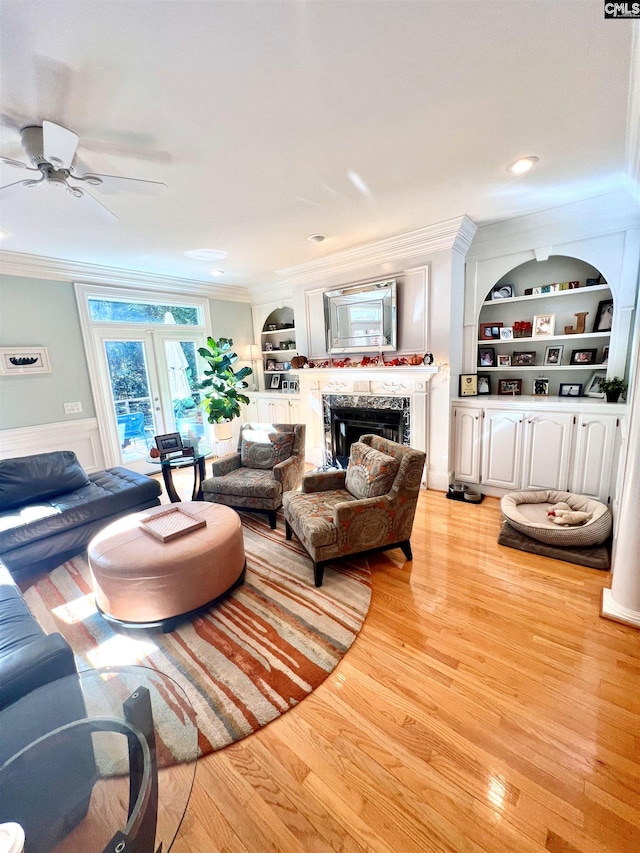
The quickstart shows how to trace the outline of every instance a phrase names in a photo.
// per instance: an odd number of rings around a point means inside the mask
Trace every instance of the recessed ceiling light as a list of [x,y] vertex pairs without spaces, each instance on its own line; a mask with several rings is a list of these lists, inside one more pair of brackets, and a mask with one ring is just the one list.
[[532,155],[516,160],[507,167],[507,171],[513,174],[523,174],[527,172],[540,161],[538,157]]
[[223,259],[227,257],[228,253],[224,250],[206,249],[202,249],[192,250],[184,252],[184,255],[192,259],[210,261]]
[[210,271],[211,276],[219,276],[224,274],[224,270],[220,269],[215,269]]
[[326,238],[326,236],[322,234],[313,234],[308,237],[308,240],[315,243],[319,243],[323,242]]

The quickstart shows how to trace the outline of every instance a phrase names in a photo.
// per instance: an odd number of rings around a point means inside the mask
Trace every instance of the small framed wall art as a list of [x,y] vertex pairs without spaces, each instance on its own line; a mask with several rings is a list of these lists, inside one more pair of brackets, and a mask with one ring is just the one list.
[[561,365],[564,345],[559,345],[551,346],[546,346],[544,360],[544,365]]
[[612,327],[613,309],[613,299],[600,301],[598,307],[594,323],[593,332],[600,332],[611,331]]
[[522,391],[522,379],[498,379],[498,395],[509,395],[514,396],[521,395]]
[[548,396],[549,392],[549,378],[541,377],[534,379],[533,388],[533,396]]
[[559,388],[558,395],[562,397],[578,397],[582,396],[583,384],[581,383],[560,383]]
[[39,346],[31,347],[6,347],[0,348],[0,375],[20,375],[50,373],[51,369],[47,348]]
[[495,348],[491,347],[479,347],[478,354],[478,365],[482,367],[494,367],[496,364],[496,357]]
[[533,319],[533,327],[532,336],[536,337],[553,336],[555,325],[555,314],[546,314],[544,315],[535,315]]
[[479,374],[477,381],[477,391],[478,395],[491,395],[491,378],[489,375],[485,375]]
[[501,336],[501,329],[503,324],[499,322],[479,323],[479,341],[499,340]]
[[596,359],[597,349],[593,348],[591,349],[587,349],[573,350],[571,354],[570,364],[575,365],[585,365],[594,364]]
[[512,298],[514,294],[514,288],[513,284],[504,284],[500,285],[497,285],[492,288],[491,295],[491,301],[496,300]]
[[478,396],[478,378],[477,374],[461,374],[459,380],[459,397]]
[[534,366],[536,359],[536,351],[514,351],[512,362],[514,366]]
[[606,373],[603,371],[595,371],[592,375],[585,387],[584,395],[588,397],[604,399],[606,393],[599,390],[599,381],[606,378]]

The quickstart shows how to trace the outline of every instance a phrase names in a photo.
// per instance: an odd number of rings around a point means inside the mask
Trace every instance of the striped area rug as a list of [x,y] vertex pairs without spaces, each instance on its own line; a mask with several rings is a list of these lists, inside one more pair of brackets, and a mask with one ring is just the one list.
[[[347,558],[326,567],[323,586],[315,589],[311,561],[297,541],[286,542],[281,517],[278,530],[271,530],[258,516],[242,515],[247,565],[246,581],[218,605],[166,635],[157,630],[124,629],[106,622],[95,610],[88,567],[82,557],[72,559],[41,579],[24,594],[28,606],[47,632],[62,632],[76,654],[79,669],[136,664],[152,667],[175,679],[185,691],[197,715],[201,756],[245,737],[292,708],[319,685],[336,666],[358,635],[369,607],[371,593],[370,572],[365,557]],[[171,725],[172,708],[168,701],[166,725]]]

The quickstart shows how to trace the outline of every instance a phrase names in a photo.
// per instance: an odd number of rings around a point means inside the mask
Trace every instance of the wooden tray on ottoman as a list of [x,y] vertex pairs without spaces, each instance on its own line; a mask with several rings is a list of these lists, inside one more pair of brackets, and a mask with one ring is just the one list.
[[188,533],[206,526],[206,522],[203,518],[180,507],[173,506],[163,511],[144,517],[140,521],[141,527],[156,538],[163,542],[167,542]]

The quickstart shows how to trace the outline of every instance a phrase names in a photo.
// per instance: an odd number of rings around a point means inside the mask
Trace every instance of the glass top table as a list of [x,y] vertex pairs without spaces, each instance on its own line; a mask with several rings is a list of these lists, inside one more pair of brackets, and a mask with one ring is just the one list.
[[172,503],[182,501],[174,486],[172,474],[173,469],[188,467],[194,467],[194,482],[191,500],[203,500],[202,483],[205,477],[205,460],[212,452],[212,448],[201,444],[198,451],[189,456],[179,456],[168,458],[148,457],[147,461],[161,466],[163,478],[168,497]]
[[195,774],[198,742],[194,711],[182,688],[167,675],[139,665],[91,670],[62,678],[40,687],[0,711],[0,823],[16,822],[25,830],[25,853],[95,853],[154,853],[161,848],[166,853],[175,840],[190,797]]

